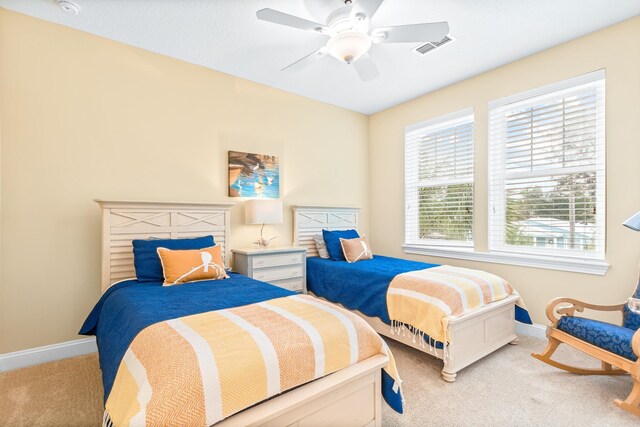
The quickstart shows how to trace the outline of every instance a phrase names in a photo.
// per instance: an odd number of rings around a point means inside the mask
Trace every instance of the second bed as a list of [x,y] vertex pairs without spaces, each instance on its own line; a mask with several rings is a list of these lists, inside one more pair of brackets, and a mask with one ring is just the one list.
[[459,316],[452,316],[447,319],[447,333],[449,341],[445,351],[443,344],[425,337],[427,344],[409,331],[400,332],[391,326],[387,304],[387,291],[392,280],[399,274],[433,268],[439,265],[375,255],[371,260],[352,263],[323,259],[317,256],[313,235],[322,233],[322,229],[337,230],[358,229],[358,209],[341,207],[317,207],[299,206],[294,208],[294,235],[297,245],[308,248],[307,273],[307,286],[310,293],[351,310],[364,319],[380,334],[405,344],[443,360],[442,378],[450,383],[456,380],[457,372],[508,343],[516,344],[518,338],[515,332],[515,320],[530,324],[530,318],[526,310],[516,305],[520,298],[516,293]]

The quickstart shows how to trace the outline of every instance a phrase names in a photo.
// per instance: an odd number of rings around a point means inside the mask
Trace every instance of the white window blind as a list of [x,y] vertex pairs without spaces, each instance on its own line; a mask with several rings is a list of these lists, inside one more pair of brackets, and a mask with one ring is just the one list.
[[413,244],[460,246],[472,246],[473,236],[473,198],[474,124],[473,109],[458,112],[405,128],[405,200],[406,204],[405,227],[405,244]]
[[605,232],[605,77],[603,70],[489,104],[489,246],[490,250],[572,257],[604,259]]

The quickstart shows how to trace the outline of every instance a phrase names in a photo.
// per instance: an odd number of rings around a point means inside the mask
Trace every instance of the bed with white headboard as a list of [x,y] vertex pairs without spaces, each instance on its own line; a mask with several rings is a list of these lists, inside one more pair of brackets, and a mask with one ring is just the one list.
[[294,206],[294,245],[307,248],[307,256],[319,256],[313,238],[315,234],[322,234],[322,229],[333,230],[358,229],[359,208],[355,207],[338,207],[316,206]]
[[102,291],[106,290],[110,285],[118,281],[135,277],[135,272],[132,249],[132,240],[155,238],[184,238],[213,235],[216,244],[222,246],[223,259],[227,262],[229,256],[230,214],[232,203],[123,201],[103,200],[95,200],[102,209]]
[[[422,346],[409,335],[391,334],[390,327],[376,317],[369,317],[356,310],[352,310],[366,321],[380,334],[442,359],[444,363],[442,374],[443,379],[449,382],[454,382],[458,371],[505,345],[518,343],[515,331],[515,303],[519,298],[513,295],[502,300],[492,303],[463,316],[450,318],[448,325],[450,341],[448,358],[444,358],[442,350]],[[313,234],[322,233],[322,229],[335,230],[358,229],[359,209],[354,207],[308,206],[294,206],[294,244],[306,248],[309,257],[318,255],[313,238]],[[341,301],[330,301],[339,305]],[[377,249],[373,247],[374,254]]]
[[[339,371],[298,387],[247,409],[221,421],[215,426],[258,426],[335,424],[367,426],[380,426],[382,402],[381,387],[381,368],[387,364],[388,356],[376,355]],[[210,203],[95,200],[102,209],[102,291],[106,290],[114,283],[127,278],[135,278],[132,248],[132,240],[154,238],[180,238],[213,235],[217,245],[222,245],[226,263],[230,250],[230,225],[231,203]]]

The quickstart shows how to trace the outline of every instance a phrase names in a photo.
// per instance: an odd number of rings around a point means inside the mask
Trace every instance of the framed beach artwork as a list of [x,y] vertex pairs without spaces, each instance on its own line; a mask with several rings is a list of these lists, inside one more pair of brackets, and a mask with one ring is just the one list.
[[228,151],[228,158],[229,180],[229,197],[275,198],[279,198],[279,161],[278,157],[270,155],[249,153],[234,151]]

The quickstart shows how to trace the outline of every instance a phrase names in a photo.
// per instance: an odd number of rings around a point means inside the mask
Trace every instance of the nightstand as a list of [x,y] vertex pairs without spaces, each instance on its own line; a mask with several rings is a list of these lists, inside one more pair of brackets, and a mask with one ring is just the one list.
[[258,249],[232,249],[234,256],[234,271],[257,280],[268,282],[273,285],[297,292],[306,293],[306,248],[296,247],[285,247],[279,248]]

